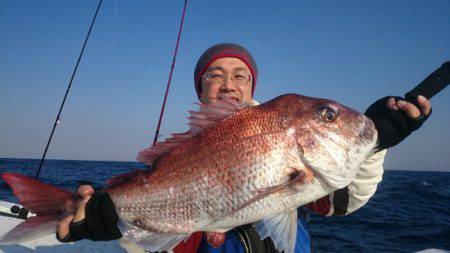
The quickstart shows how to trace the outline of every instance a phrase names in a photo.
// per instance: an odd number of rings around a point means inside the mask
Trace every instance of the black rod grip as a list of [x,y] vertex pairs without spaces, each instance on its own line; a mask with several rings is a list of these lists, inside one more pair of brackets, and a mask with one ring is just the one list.
[[407,93],[405,95],[405,99],[414,104],[417,104],[416,100],[420,94],[428,99],[430,99],[438,93],[447,86],[450,82],[450,61],[447,61],[439,68],[431,74],[417,86]]

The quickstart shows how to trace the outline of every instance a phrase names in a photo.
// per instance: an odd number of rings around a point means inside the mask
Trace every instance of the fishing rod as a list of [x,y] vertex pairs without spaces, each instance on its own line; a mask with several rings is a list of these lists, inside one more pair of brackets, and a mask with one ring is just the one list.
[[[56,118],[54,122],[50,136],[48,140],[42,157],[37,171],[35,177],[38,178],[45,160],[46,155],[52,139],[56,127],[60,121],[60,117],[71,87],[86,46],[100,9],[103,0],[99,0],[95,13],[86,36],[80,53],[73,71],[67,88]],[[185,15],[187,4],[187,0],[185,0],[184,3],[183,11],[179,30],[175,50],[173,56],[169,77],[162,106],[154,139],[154,144],[156,143],[158,137],[163,116],[170,86],[173,74],[173,71],[176,64],[176,58],[178,51]],[[4,210],[0,210],[0,216],[14,217],[15,218],[26,219],[28,214],[28,210],[15,205],[10,208]]]
[[99,0],[96,10],[95,14],[90,25],[88,32],[86,36],[80,53],[77,60],[75,67],[73,71],[67,88],[63,99],[61,104],[57,115],[55,121],[54,121],[52,130],[50,136],[48,140],[37,171],[35,177],[38,178],[41,170],[44,163],[47,152],[53,136],[55,130],[60,121],[60,117],[71,87],[78,68],[80,62],[83,55],[84,51],[92,30],[94,24],[98,14],[103,0]]
[[[48,141],[36,175],[36,179],[38,177],[45,159],[46,154],[56,127],[60,119],[60,115],[71,87],[72,83],[82,56],[86,45],[100,8],[102,0],[100,0],[97,7],[95,14],[86,37],[81,51],[76,64],[75,68],[73,72],[62,103],[55,121],[53,127],[51,134]],[[167,84],[164,98],[163,103],[161,110],[155,135],[153,145],[157,142],[158,137],[163,116],[170,86],[172,78],[174,68],[176,64],[176,58],[178,51],[185,15],[187,4],[187,0],[185,0],[177,39],[175,50],[173,56],[172,63]],[[0,210],[0,216],[14,217],[15,218],[26,219],[28,214],[28,210],[15,205],[8,210]]]
[[450,82],[450,61],[446,61],[441,67],[436,70],[431,74],[424,80],[410,91],[405,94],[405,99],[414,104],[419,108],[417,101],[417,98],[420,94],[428,99],[430,99],[437,94],[446,87],[447,87]]
[[170,86],[172,78],[174,68],[176,64],[176,58],[178,51],[181,35],[184,22],[185,15],[187,4],[187,0],[185,0],[179,29],[178,34],[176,45],[174,52],[170,71],[168,81],[166,87],[165,94],[163,102],[160,113],[156,131],[155,132],[154,140],[153,141],[153,145],[155,145],[158,139],[159,134],[162,120],[164,113],[166,103]]

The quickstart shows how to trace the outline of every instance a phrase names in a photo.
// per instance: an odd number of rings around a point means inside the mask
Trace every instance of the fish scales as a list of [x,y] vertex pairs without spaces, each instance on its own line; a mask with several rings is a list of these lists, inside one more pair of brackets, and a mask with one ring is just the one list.
[[[277,123],[267,124],[272,121],[280,121],[276,116],[271,120],[265,117],[265,125],[249,132],[248,127],[242,127],[241,120],[251,125],[261,125],[261,112],[248,110],[242,112],[242,118],[237,115],[223,124],[219,125],[218,129],[212,128],[205,131],[200,137],[208,140],[196,139],[200,142],[209,143],[195,153],[187,152],[180,152],[183,146],[159,161],[153,176],[156,180],[148,179],[146,184],[135,189],[135,195],[141,195],[143,191],[149,190],[148,194],[151,198],[143,199],[144,203],[140,205],[133,199],[131,205],[145,207],[152,206],[156,208],[135,210],[136,215],[130,215],[131,220],[144,216],[152,218],[152,223],[148,219],[143,222],[154,230],[166,232],[188,232],[185,230],[167,230],[175,227],[193,231],[192,224],[202,224],[201,219],[205,219],[204,213],[208,214],[210,220],[218,219],[235,210],[256,196],[257,190],[276,184],[278,173],[272,169],[285,167],[285,160],[281,159],[285,155],[279,154],[291,149],[296,144],[285,145],[292,142],[283,131],[276,131]],[[218,135],[215,131],[228,131],[234,134],[232,142],[217,138],[226,134]],[[206,156],[202,153],[202,149],[213,155]],[[258,185],[254,182],[265,182],[265,185]],[[235,159],[222,159],[225,157],[232,157]],[[123,210],[118,203],[118,211]],[[185,143],[188,147],[193,144]],[[157,173],[158,169],[163,175]],[[278,154],[278,158],[273,154]],[[197,207],[197,211],[192,210]]]
[[[120,214],[127,220],[136,223],[145,228],[155,231],[180,233],[195,231],[205,224],[212,224],[221,218],[223,224],[236,225],[226,219],[228,214],[236,212],[232,219],[238,222],[251,222],[250,217],[261,217],[268,214],[260,206],[267,206],[275,213],[284,208],[292,206],[293,201],[288,198],[281,198],[276,195],[275,202],[258,201],[252,204],[255,209],[249,209],[248,213],[238,210],[244,205],[253,199],[259,194],[258,190],[271,187],[280,183],[293,168],[305,167],[298,157],[297,145],[285,125],[286,111],[290,104],[274,102],[241,111],[224,120],[217,125],[206,130],[178,147],[174,148],[166,155],[157,161],[157,165],[152,174],[147,177],[144,185],[138,186],[128,194],[127,204],[122,205],[120,200],[115,201]],[[146,198],[135,198],[144,192],[148,193]],[[277,206],[281,208],[272,208],[281,201]],[[295,159],[285,159],[291,156]],[[115,198],[114,191],[111,197]]]

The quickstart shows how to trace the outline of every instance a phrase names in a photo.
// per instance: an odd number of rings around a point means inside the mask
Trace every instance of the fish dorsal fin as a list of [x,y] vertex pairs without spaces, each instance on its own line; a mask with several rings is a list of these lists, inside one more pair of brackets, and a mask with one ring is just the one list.
[[157,158],[165,154],[171,149],[179,146],[188,140],[194,137],[206,129],[217,124],[218,122],[234,113],[250,106],[249,104],[244,104],[236,101],[232,98],[221,96],[220,99],[216,100],[212,103],[207,104],[203,103],[199,103],[200,107],[198,111],[189,111],[190,115],[188,118],[190,129],[183,133],[178,133],[172,134],[172,137],[167,139],[163,142],[158,142],[154,145],[139,152],[137,160],[151,166]]
[[292,253],[294,252],[296,239],[297,229],[297,210],[295,209],[288,212],[282,213],[274,217],[264,219],[255,224],[255,228],[260,236],[262,240],[268,236],[272,239],[276,248],[279,252]]

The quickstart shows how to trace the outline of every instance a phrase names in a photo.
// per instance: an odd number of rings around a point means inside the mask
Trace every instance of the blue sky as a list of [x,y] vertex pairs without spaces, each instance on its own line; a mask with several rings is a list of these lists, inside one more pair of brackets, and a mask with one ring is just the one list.
[[[418,83],[450,57],[450,2],[445,0],[421,1],[383,1],[257,1],[189,1],[179,54],[162,129],[163,137],[187,129],[186,121],[187,111],[195,108],[196,96],[193,86],[193,70],[200,54],[211,45],[222,42],[233,42],[245,46],[254,56],[260,73],[254,99],[264,102],[281,94],[293,92],[310,96],[330,98],[361,111],[377,99],[387,95],[402,95]],[[138,151],[149,145],[152,141],[167,79],[184,1],[127,1],[105,0],[102,7],[62,116],[62,124],[57,128],[48,158],[92,160],[134,160]],[[97,1],[10,1],[0,0],[0,130],[0,157],[40,158],[89,24],[94,13]],[[386,169],[431,170],[450,171],[450,89],[448,88],[432,99],[433,115],[420,130],[389,152],[386,162]]]

